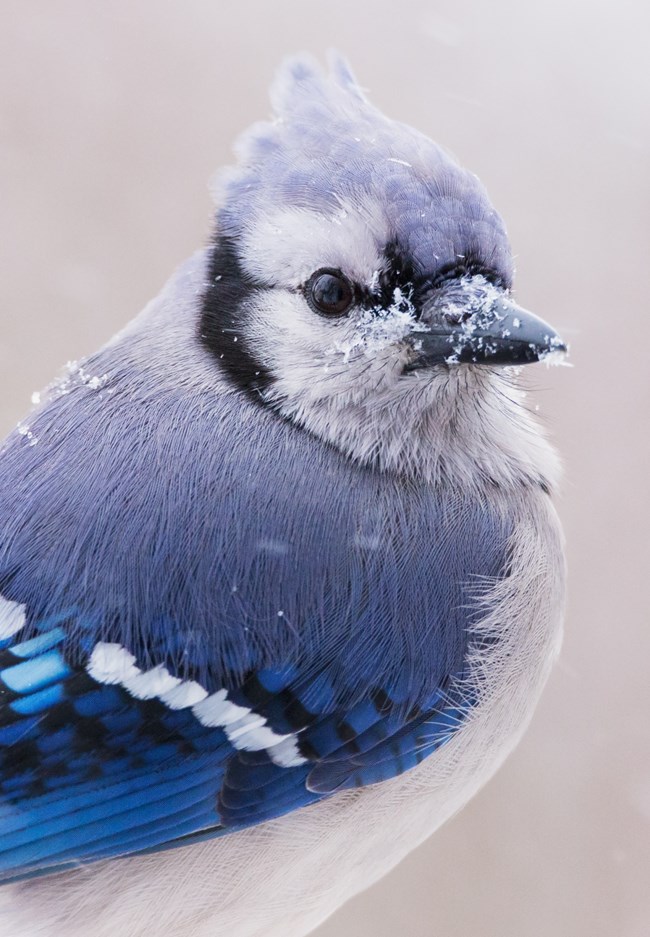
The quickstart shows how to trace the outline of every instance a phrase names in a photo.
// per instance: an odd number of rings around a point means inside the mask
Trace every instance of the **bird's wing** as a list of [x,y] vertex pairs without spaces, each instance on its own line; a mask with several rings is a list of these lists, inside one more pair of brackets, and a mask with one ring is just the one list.
[[0,880],[33,876],[95,860],[182,844],[198,837],[217,835],[276,817],[350,786],[362,786],[397,775],[420,761],[453,734],[471,703],[450,681],[434,690],[424,706],[407,708],[402,692],[369,686],[365,698],[347,711],[332,709],[333,688],[327,674],[302,675],[293,668],[253,672],[239,688],[209,694],[198,683],[176,679],[161,665],[143,671],[125,649],[113,644],[90,644],[74,662],[66,645],[67,616],[37,622],[24,641],[24,629],[16,628],[25,612],[16,604],[0,599],[0,634],[10,632],[0,645]]

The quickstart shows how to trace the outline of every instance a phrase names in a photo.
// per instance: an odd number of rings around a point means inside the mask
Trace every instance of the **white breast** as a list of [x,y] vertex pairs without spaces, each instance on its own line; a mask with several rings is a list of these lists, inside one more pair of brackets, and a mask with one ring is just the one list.
[[559,525],[548,499],[540,494],[523,511],[514,537],[512,574],[493,593],[490,612],[480,626],[499,633],[500,640],[474,662],[474,674],[482,687],[481,700],[468,724],[432,757],[401,777],[360,791],[346,792],[274,822],[213,841],[159,855],[111,862],[0,890],[0,934],[7,937],[161,937],[298,937],[309,932],[346,900],[386,873],[471,798],[515,746],[530,718],[560,643],[563,594],[563,563]]

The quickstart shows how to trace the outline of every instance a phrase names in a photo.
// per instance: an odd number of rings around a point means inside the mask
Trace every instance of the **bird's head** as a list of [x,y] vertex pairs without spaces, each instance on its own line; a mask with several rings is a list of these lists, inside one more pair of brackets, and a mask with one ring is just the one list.
[[[369,104],[344,61],[334,57],[329,74],[304,57],[285,64],[272,93],[275,120],[254,126],[238,145],[239,165],[220,176],[217,186],[217,224],[200,327],[202,341],[216,357],[234,385],[362,462],[441,478],[441,453],[451,442],[460,453],[482,449],[480,439],[497,430],[498,412],[521,410],[521,401],[503,367],[533,362],[566,350],[553,328],[515,304],[510,294],[514,266],[505,227],[476,176],[458,166],[440,147],[412,128],[387,118]],[[452,463],[445,472],[459,472]]]

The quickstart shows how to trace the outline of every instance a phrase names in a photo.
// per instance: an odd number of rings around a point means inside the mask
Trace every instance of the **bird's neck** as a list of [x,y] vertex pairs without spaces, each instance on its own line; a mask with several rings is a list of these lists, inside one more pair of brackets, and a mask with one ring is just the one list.
[[501,372],[460,365],[424,380],[405,382],[402,387],[373,393],[367,400],[351,400],[338,396],[309,401],[309,407],[299,398],[283,400],[278,407],[282,413],[325,441],[334,445],[356,462],[435,484],[449,484],[479,491],[487,486],[510,488],[533,485],[549,490],[554,487],[560,474],[558,458],[539,424],[527,408],[525,392]]

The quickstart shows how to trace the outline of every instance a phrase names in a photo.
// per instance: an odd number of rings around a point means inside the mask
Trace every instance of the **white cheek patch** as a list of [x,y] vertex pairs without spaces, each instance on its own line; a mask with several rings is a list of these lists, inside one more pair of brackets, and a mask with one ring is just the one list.
[[250,305],[247,311],[246,338],[258,360],[263,361],[279,381],[288,381],[300,388],[305,381],[310,382],[322,371],[326,361],[325,354],[343,323],[328,320],[312,311],[301,293],[294,293],[278,289],[267,293],[258,301]]
[[353,334],[349,319],[331,320],[313,313],[302,294],[276,290],[272,298],[268,296],[248,309],[247,339],[259,360],[263,361],[275,377],[274,389],[282,398],[306,399],[316,392],[336,393],[338,388],[333,384],[330,370],[335,359],[342,363],[343,355],[334,351],[337,342],[345,344]]
[[318,269],[328,267],[341,270],[357,283],[368,283],[381,263],[380,246],[388,242],[388,228],[378,209],[366,211],[363,216],[353,209],[342,207],[330,215],[321,214],[302,209],[284,209],[254,221],[244,234],[240,257],[247,274],[262,282],[295,288],[301,285]]
[[305,763],[306,759],[299,752],[296,734],[277,734],[267,723],[266,718],[250,709],[236,704],[229,700],[226,688],[210,694],[195,681],[184,681],[171,675],[162,664],[145,672],[137,667],[135,657],[125,648],[118,644],[101,642],[95,646],[87,666],[88,673],[98,684],[123,686],[135,699],[144,700],[156,698],[173,710],[190,709],[197,720],[206,727],[223,729],[230,743],[238,750],[251,751],[266,750],[272,761],[282,767],[294,767]]
[[272,394],[285,405],[289,402],[292,409],[312,406],[309,401],[329,399],[342,405],[344,400],[363,399],[369,393],[375,392],[380,384],[394,384],[398,377],[406,349],[399,350],[399,343],[414,325],[413,308],[408,298],[396,291],[393,303],[388,309],[358,310],[339,319],[329,319],[314,312],[308,305],[303,295],[278,289],[267,293],[247,309],[246,338],[258,360],[263,361],[273,375]]

